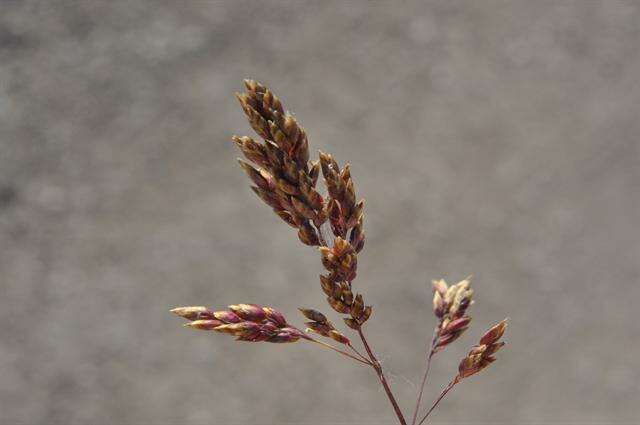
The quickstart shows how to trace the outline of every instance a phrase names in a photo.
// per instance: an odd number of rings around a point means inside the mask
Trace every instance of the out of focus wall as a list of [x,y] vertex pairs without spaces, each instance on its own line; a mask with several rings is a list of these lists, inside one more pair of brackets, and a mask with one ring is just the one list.
[[167,312],[172,306],[256,302],[277,306],[299,325],[298,305],[327,310],[316,277],[322,269],[316,251],[300,246],[294,233],[255,198],[237,164],[230,135],[251,133],[233,96],[246,76],[268,83],[308,130],[312,150],[331,151],[341,163],[350,161],[359,196],[366,197],[367,246],[360,257],[357,287],[375,307],[368,331],[406,411],[413,405],[426,339],[434,325],[427,281],[441,276],[453,282],[473,273],[477,302],[472,308],[474,328],[436,360],[426,400],[431,401],[454,372],[459,359],[489,324],[509,315],[508,345],[493,368],[458,387],[432,417],[439,423],[620,423],[638,420],[640,333],[638,325],[640,234],[638,229],[640,178],[640,3],[632,1],[437,1],[433,2],[171,1],[5,1],[0,6],[0,424],[388,424],[395,420],[372,372],[303,343],[285,346],[235,343],[229,338],[185,329]]

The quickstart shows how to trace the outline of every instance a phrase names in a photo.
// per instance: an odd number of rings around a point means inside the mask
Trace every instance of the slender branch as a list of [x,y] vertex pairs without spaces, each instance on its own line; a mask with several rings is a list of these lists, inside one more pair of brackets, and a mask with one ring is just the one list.
[[406,421],[398,404],[387,382],[385,377],[381,366],[379,362],[372,351],[360,327],[357,330],[360,337],[372,363],[372,365],[377,374],[380,381],[385,391],[387,396],[391,403],[401,425],[406,425]]
[[366,361],[370,363],[370,361],[362,354],[349,342],[347,345],[349,348],[361,358]]
[[332,350],[342,355],[346,356],[359,362],[369,366],[373,366],[372,362],[362,360],[359,358],[339,349],[331,345],[315,339],[311,337],[307,336],[303,338],[309,341],[320,345],[324,347]]
[[422,424],[439,403],[452,388],[460,381],[460,377],[456,376],[441,393],[432,406],[418,424],[418,425],[422,425]]
[[416,421],[423,395],[424,390],[427,380],[431,362],[432,358],[435,353],[435,346],[438,336],[440,325],[434,329],[434,330],[430,346],[428,347],[429,353],[427,359],[425,371],[420,388],[414,411],[412,420],[411,424],[415,425]]

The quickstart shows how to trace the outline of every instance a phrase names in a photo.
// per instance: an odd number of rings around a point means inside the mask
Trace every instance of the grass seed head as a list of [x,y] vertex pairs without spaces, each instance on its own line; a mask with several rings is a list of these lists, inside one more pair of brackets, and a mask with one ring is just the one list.
[[[352,307],[353,295],[349,290],[335,290],[342,283],[349,285],[356,278],[357,254],[363,249],[365,238],[363,227],[364,200],[357,201],[355,187],[349,163],[342,168],[329,153],[319,152],[319,160],[310,162],[308,141],[306,133],[293,116],[286,112],[280,99],[263,84],[251,79],[244,81],[245,91],[236,95],[251,126],[262,139],[262,144],[249,137],[232,136],[232,140],[248,160],[257,166],[240,160],[240,165],[253,183],[252,190],[287,224],[297,229],[298,239],[307,246],[320,246],[322,262],[330,273],[320,280],[322,288],[329,298],[329,303],[336,311],[351,315],[356,323],[365,323],[372,310],[356,299],[356,305]],[[320,228],[328,220],[335,239],[332,247],[327,247]],[[328,192],[327,200],[322,197],[315,187],[321,172]]]
[[[371,316],[373,307],[365,304],[362,294],[355,293],[351,285],[357,274],[358,256],[364,246],[364,199],[358,200],[350,164],[341,167],[329,153],[319,152],[319,159],[310,161],[308,140],[305,130],[290,113],[286,111],[280,99],[264,85],[254,80],[244,80],[245,92],[235,94],[250,125],[262,140],[256,140],[247,136],[233,136],[232,140],[247,161],[238,159],[240,166],[250,179],[252,191],[287,224],[297,230],[298,238],[306,245],[318,247],[323,265],[328,272],[320,276],[320,284],[329,304],[335,311],[349,316],[342,318],[348,327],[359,332],[371,361],[363,357],[351,344],[348,338],[336,329],[326,316],[317,310],[300,308],[303,315],[308,319],[306,331],[315,333],[346,345],[361,357],[359,358],[317,340],[288,324],[283,314],[273,308],[252,304],[234,304],[222,311],[213,311],[201,306],[179,307],[170,311],[189,321],[185,326],[199,330],[215,331],[232,335],[239,341],[281,343],[289,343],[304,339],[318,343],[374,367],[388,395],[401,422],[405,422],[386,382],[381,367],[369,347],[360,329]],[[450,287],[443,279],[433,281],[433,310],[439,322],[428,359],[461,336],[472,321],[465,311],[473,303],[469,277]],[[503,321],[488,330],[460,363],[457,376],[443,392],[437,402],[460,380],[477,373],[495,361],[494,354],[506,344],[500,340],[504,333],[507,322]],[[321,173],[328,194],[322,197],[316,186]],[[322,228],[330,228],[334,237],[326,240]],[[422,390],[416,408],[417,414]]]
[[487,331],[480,340],[480,343],[472,348],[467,355],[459,364],[459,373],[458,375],[460,379],[466,378],[479,372],[488,366],[496,360],[494,354],[506,344],[499,340],[503,335],[507,325],[505,319],[494,326]]
[[305,131],[297,122],[295,118],[285,111],[281,102],[267,87],[253,80],[245,80],[246,92],[236,95],[251,126],[262,139],[263,143],[256,142],[252,138],[235,136],[232,139],[239,148],[247,160],[261,168],[254,167],[242,161],[241,166],[258,189],[253,191],[265,202],[288,224],[298,229],[298,237],[305,245],[318,246],[321,242],[317,229],[310,224],[320,227],[327,219],[324,199],[315,188],[320,169],[320,162],[310,163],[307,137]]
[[440,320],[434,345],[434,352],[440,351],[448,345],[460,337],[468,327],[471,318],[465,314],[468,307],[473,303],[472,299],[473,291],[470,287],[470,278],[466,278],[458,283],[450,286],[442,279],[432,281],[433,295],[433,309],[434,313]]
[[[229,310],[217,311],[213,312],[203,307],[181,307],[171,310],[176,314],[191,321],[184,326],[199,330],[211,330],[232,335],[239,341],[258,342],[262,341],[279,343],[286,342],[295,342],[305,335],[302,332],[288,324],[282,313],[270,307],[265,307],[254,304],[242,303],[229,306]],[[208,319],[201,319],[202,315]]]

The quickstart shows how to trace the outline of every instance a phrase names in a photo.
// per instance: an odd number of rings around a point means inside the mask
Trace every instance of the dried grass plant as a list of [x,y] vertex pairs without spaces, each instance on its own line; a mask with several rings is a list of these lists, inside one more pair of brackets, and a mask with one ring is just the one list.
[[[174,308],[170,311],[189,321],[185,326],[195,329],[230,334],[240,341],[282,343],[308,341],[373,369],[401,425],[408,423],[394,396],[383,369],[365,335],[364,326],[372,314],[372,306],[365,303],[363,295],[356,292],[354,282],[357,274],[358,254],[364,247],[364,200],[357,200],[354,182],[348,164],[341,168],[331,155],[320,151],[318,160],[310,160],[307,134],[294,117],[285,110],[280,100],[267,87],[253,80],[245,80],[246,92],[236,94],[251,126],[262,140],[258,141],[248,136],[231,138],[248,161],[239,160],[240,165],[252,182],[251,189],[287,224],[297,230],[298,237],[303,244],[317,248],[326,273],[319,275],[320,286],[330,307],[342,315],[345,325],[355,332],[364,350],[358,350],[344,332],[338,329],[321,312],[306,308],[299,309],[307,320],[304,331],[290,324],[281,313],[272,308],[251,304],[230,305],[227,310],[216,311],[200,306]],[[472,321],[466,310],[473,304],[470,277],[450,286],[443,280],[433,280],[433,310],[438,322],[425,356],[426,366],[410,425],[422,424],[438,404],[455,385],[486,368],[495,360],[494,354],[505,344],[500,341],[507,325],[504,320],[489,329],[461,362],[457,373],[423,415],[419,415],[424,389],[433,357],[462,335]],[[317,183],[321,173],[327,193],[321,195]]]

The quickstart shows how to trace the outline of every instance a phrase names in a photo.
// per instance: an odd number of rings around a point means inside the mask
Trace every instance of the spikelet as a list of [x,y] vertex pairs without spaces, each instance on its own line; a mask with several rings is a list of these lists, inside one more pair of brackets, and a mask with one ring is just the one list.
[[327,319],[325,315],[318,311],[312,309],[298,308],[301,312],[309,321],[304,323],[307,325],[307,331],[313,332],[322,336],[333,339],[333,340],[342,344],[348,345],[350,344],[350,340],[336,329],[331,322]]

